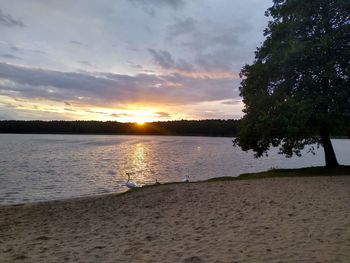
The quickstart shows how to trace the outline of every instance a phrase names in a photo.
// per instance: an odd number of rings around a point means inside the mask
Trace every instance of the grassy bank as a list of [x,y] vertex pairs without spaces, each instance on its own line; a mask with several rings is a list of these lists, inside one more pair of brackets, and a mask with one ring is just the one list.
[[250,179],[275,178],[278,177],[299,177],[322,176],[343,176],[350,175],[350,166],[340,166],[336,168],[318,167],[312,167],[296,169],[272,169],[268,171],[263,172],[253,173],[242,174],[237,177],[221,177],[213,178],[206,180],[207,182],[220,181],[245,180]]
[[[247,180],[258,179],[270,178],[293,177],[305,177],[328,176],[350,176],[350,166],[340,166],[336,168],[316,167],[312,167],[296,169],[272,169],[267,171],[255,173],[250,173],[242,174],[236,177],[231,176],[210,178],[209,180],[190,182],[193,183],[202,183],[211,182],[230,181]],[[129,191],[119,194],[120,195],[128,194],[129,193],[143,190],[143,189],[152,187],[156,187],[160,185],[164,185],[183,184],[183,182],[170,182],[167,183],[148,185],[138,188],[129,190]]]

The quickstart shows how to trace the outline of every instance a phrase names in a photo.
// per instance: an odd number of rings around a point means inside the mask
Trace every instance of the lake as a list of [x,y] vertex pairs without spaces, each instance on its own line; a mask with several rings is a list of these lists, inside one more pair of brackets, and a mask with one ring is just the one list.
[[[252,152],[244,152],[236,147],[232,147],[232,138],[192,137],[162,136],[70,135],[28,135],[0,134],[0,204],[14,204],[55,200],[116,192],[126,192],[125,182],[127,178],[126,173],[130,173],[133,181],[140,185],[153,184],[156,179],[160,182],[170,182],[181,181],[184,176],[189,175],[191,181],[198,181],[214,177],[229,176],[236,176],[242,173],[262,171],[272,168],[294,168],[324,165],[324,156],[322,148],[317,149],[317,155],[305,152],[302,157],[286,158],[278,153],[277,149],[270,150],[269,157],[255,159]],[[350,165],[350,139],[334,139],[333,141],[339,163]]]

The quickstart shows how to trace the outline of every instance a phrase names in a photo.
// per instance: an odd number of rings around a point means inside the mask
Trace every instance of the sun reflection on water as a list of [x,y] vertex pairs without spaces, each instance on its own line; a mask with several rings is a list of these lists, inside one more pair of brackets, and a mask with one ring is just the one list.
[[145,162],[147,158],[146,154],[145,153],[145,147],[143,143],[137,143],[134,148],[133,153],[133,159],[132,161],[135,167],[136,166],[140,171],[140,169],[143,170],[142,168],[145,166]]
[[132,154],[130,156],[130,171],[132,179],[137,183],[141,185],[148,184],[154,181],[153,175],[150,168],[151,157],[149,151],[146,144],[141,142],[134,145],[132,150]]

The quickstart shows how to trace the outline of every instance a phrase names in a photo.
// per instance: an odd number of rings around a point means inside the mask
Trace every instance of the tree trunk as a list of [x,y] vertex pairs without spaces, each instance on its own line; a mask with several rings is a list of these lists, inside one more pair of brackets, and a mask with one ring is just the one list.
[[324,150],[325,156],[326,167],[331,168],[338,167],[339,165],[338,161],[337,161],[335,153],[330,139],[330,135],[328,129],[324,127],[320,130],[321,139]]

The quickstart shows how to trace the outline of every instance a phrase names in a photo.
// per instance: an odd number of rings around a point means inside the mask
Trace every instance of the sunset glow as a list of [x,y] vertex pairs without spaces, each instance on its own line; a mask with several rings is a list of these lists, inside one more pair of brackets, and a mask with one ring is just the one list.
[[158,116],[153,112],[149,110],[130,110],[126,112],[115,116],[118,118],[116,119],[122,122],[134,122],[140,125],[144,124],[145,122],[149,122],[156,121],[158,118]]
[[[267,22],[264,12],[270,3],[262,1],[225,1],[221,4],[206,0],[200,5],[194,1],[157,1],[123,0],[119,1],[103,0],[99,2],[88,0],[82,2],[60,1],[17,1],[3,0],[0,9],[1,47],[0,62],[0,119],[39,120],[95,120],[145,123],[143,122],[189,119],[229,119],[242,117],[243,104],[239,102],[239,73],[242,67],[253,59],[255,49],[263,38],[262,32]],[[245,13],[249,10],[250,20],[246,20]]]

